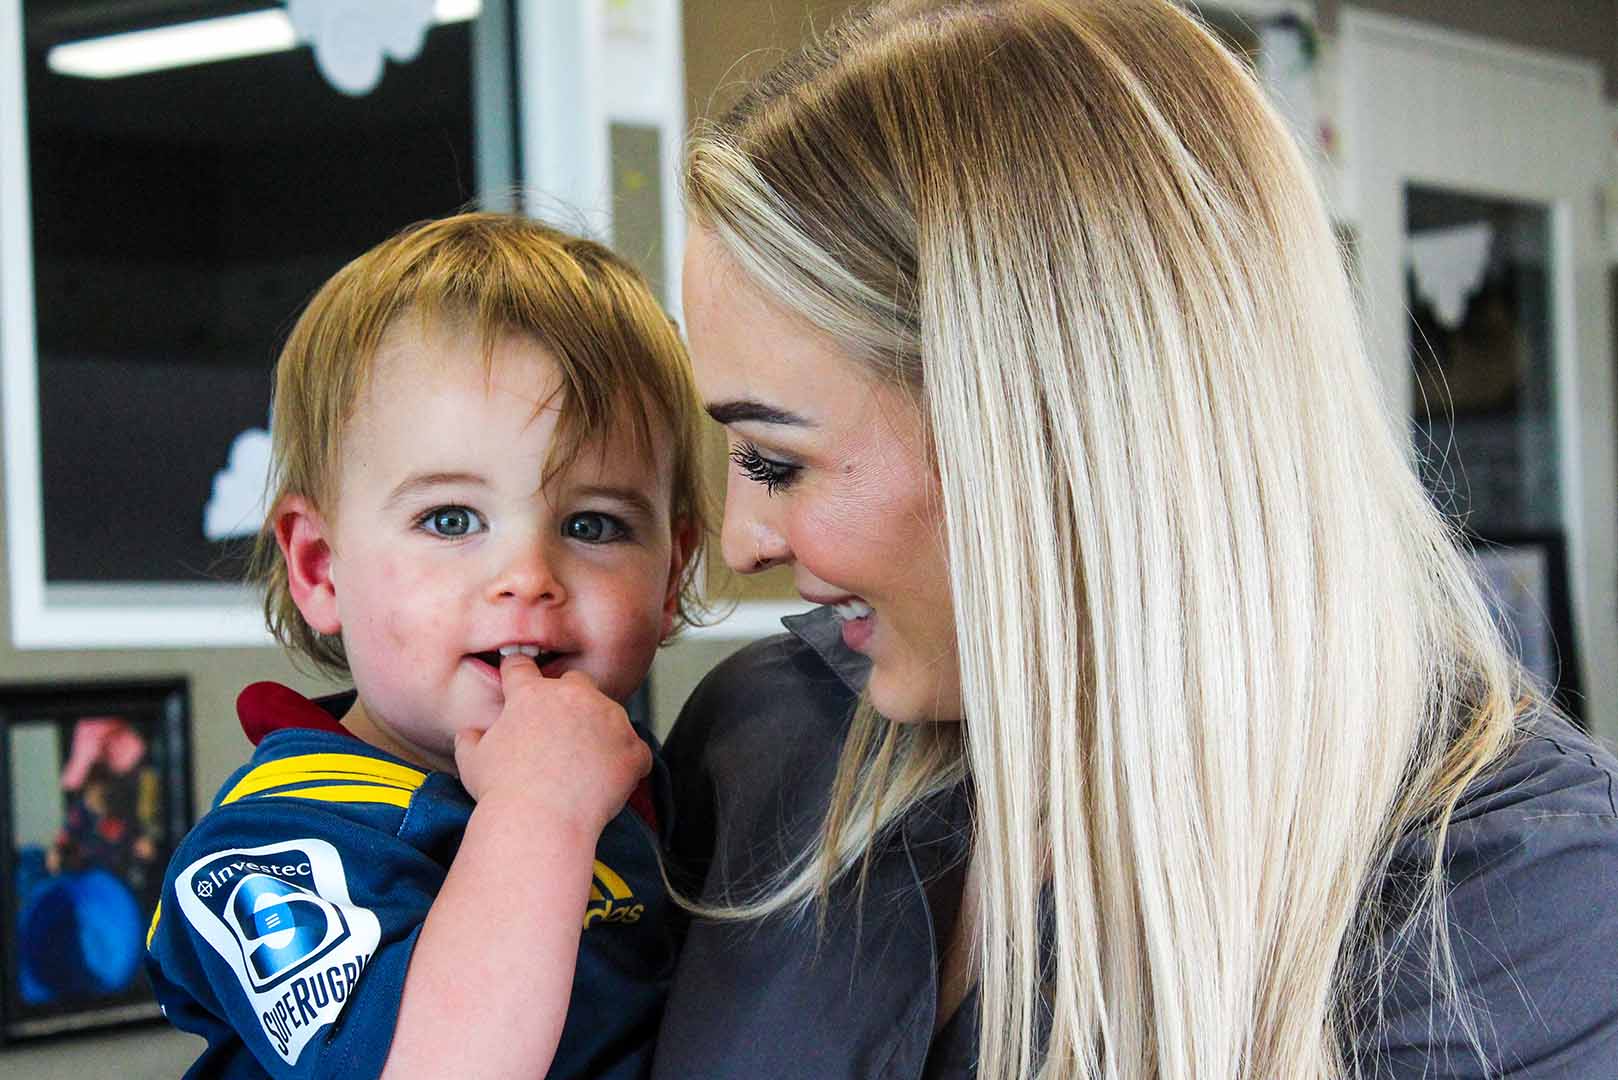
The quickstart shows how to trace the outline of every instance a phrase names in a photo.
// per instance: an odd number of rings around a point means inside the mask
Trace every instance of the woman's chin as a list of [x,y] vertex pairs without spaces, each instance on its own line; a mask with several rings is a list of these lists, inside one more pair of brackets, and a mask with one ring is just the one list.
[[941,723],[959,723],[962,715],[959,686],[954,683],[945,684],[933,679],[906,678],[898,673],[891,675],[874,665],[867,686],[867,692],[872,705],[880,715],[892,722],[902,724]]

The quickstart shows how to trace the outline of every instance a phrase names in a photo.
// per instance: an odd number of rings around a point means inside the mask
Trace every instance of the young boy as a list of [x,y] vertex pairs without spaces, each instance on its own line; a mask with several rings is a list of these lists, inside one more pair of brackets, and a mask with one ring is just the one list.
[[646,1074],[673,955],[655,837],[666,786],[652,766],[651,737],[632,728],[621,706],[646,676],[656,649],[690,610],[692,556],[702,534],[697,399],[677,334],[637,273],[602,247],[509,215],[469,214],[412,227],[348,265],[322,287],[296,325],[279,361],[273,426],[275,499],[258,548],[269,626],[290,649],[353,679],[353,693],[313,702],[276,683],[248,686],[237,703],[244,731],[257,746],[174,856],[149,937],[148,967],[169,1020],[209,1042],[191,1076],[480,1076],[637,1077]]

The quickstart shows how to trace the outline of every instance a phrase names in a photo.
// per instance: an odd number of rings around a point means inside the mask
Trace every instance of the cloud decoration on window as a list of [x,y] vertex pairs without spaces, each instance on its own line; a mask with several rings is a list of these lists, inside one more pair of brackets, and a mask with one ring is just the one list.
[[264,523],[267,511],[268,485],[271,466],[271,436],[265,429],[253,428],[239,433],[233,441],[225,468],[215,473],[211,495],[204,509],[203,532],[208,540],[217,542],[256,534]]
[[287,13],[300,39],[312,45],[319,70],[334,88],[351,96],[365,96],[380,82],[387,56],[400,63],[409,63],[419,54],[425,35],[433,21],[434,0],[286,0]]
[[1428,230],[1410,237],[1407,242],[1407,259],[1414,276],[1417,291],[1431,305],[1440,324],[1452,331],[1458,329],[1464,321],[1468,302],[1482,285],[1487,273],[1496,231],[1490,223],[1482,223]]

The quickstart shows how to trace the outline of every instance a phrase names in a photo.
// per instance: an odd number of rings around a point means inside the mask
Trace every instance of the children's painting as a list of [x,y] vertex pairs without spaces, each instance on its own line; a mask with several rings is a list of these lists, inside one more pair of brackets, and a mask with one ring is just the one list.
[[16,1039],[151,1018],[159,1015],[141,964],[146,932],[159,896],[165,865],[191,819],[187,745],[188,687],[182,678],[154,682],[0,686],[0,824],[0,849],[7,875],[1,894],[4,1038]]

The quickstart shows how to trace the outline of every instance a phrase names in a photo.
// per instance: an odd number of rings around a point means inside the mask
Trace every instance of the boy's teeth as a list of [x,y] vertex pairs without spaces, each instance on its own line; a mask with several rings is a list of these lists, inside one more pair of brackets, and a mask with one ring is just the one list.
[[871,614],[873,609],[867,604],[858,600],[848,600],[834,605],[834,609],[840,619],[849,621],[865,617]]
[[519,645],[514,644],[501,646],[498,651],[500,656],[504,657],[518,653],[532,657],[537,657],[540,653],[539,646],[527,644]]

